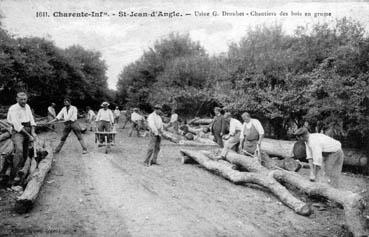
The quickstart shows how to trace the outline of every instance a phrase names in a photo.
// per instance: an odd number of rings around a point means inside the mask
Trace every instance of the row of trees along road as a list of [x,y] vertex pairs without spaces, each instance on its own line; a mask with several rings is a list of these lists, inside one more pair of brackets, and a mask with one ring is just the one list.
[[98,108],[102,100],[106,100],[113,101],[115,93],[109,90],[107,84],[106,70],[107,68],[99,52],[89,51],[80,46],[72,46],[66,49],[61,49],[55,46],[53,42],[45,39],[34,37],[17,38],[0,28],[0,96],[1,100],[0,105],[9,105],[15,103],[15,96],[18,91],[27,91],[30,99],[30,103],[38,115],[46,115],[48,105],[52,102],[57,103],[59,110],[63,104],[63,99],[67,97],[71,98],[74,104],[83,110],[87,104],[94,108]]
[[292,126],[302,126],[306,120],[314,131],[316,127],[329,132],[342,141],[346,147],[369,148],[369,38],[362,25],[350,19],[337,19],[334,24],[319,24],[309,28],[297,27],[292,35],[285,34],[280,26],[259,26],[248,30],[239,42],[230,44],[228,51],[218,56],[209,56],[204,48],[197,42],[192,41],[188,35],[172,34],[158,41],[150,48],[144,52],[141,58],[124,68],[120,74],[118,84],[118,99],[130,106],[138,106],[148,111],[151,104],[162,103],[177,107],[181,116],[210,115],[212,108],[216,105],[224,106],[239,115],[244,111],[248,111],[264,122],[270,136],[278,138],[287,138]]

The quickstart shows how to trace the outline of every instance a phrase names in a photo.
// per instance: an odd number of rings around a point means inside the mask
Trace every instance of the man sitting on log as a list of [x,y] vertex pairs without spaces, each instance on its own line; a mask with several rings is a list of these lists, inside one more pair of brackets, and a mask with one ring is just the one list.
[[298,139],[305,142],[306,146],[306,157],[309,162],[310,170],[310,180],[314,182],[320,170],[322,170],[322,177],[328,176],[327,182],[331,184],[334,187],[338,187],[340,174],[342,170],[344,155],[341,146],[340,142],[326,135],[319,133],[312,133],[310,134],[306,128],[302,127],[294,133]]
[[148,116],[147,120],[149,129],[150,129],[150,140],[148,149],[145,161],[144,162],[145,166],[150,166],[153,164],[157,164],[157,157],[160,150],[160,146],[162,133],[163,129],[163,124],[162,120],[160,116],[161,110],[161,106],[159,105],[155,105],[154,108],[154,112],[153,112]]
[[59,144],[56,148],[54,152],[59,153],[65,142],[70,132],[73,131],[74,133],[77,137],[81,145],[82,149],[83,149],[82,154],[86,154],[87,152],[87,148],[85,144],[82,136],[81,129],[77,121],[77,117],[78,111],[76,107],[71,105],[71,101],[69,98],[65,98],[67,99],[64,99],[64,105],[65,105],[56,117],[55,119],[49,122],[50,123],[55,122],[53,121],[64,119],[64,125],[65,125],[61,139],[60,143]]
[[137,137],[139,137],[139,132],[143,123],[144,117],[138,113],[139,109],[134,107],[133,112],[131,115],[132,126],[130,132],[129,131],[129,136],[132,136],[133,131],[135,130],[137,134]]
[[[96,117],[96,121],[98,124],[98,131],[103,132],[110,132],[113,124],[114,124],[114,116],[112,111],[108,108],[109,104],[108,102],[103,102],[101,105],[102,108],[98,111],[98,113]],[[104,135],[100,135],[99,138],[100,142],[99,146],[101,146],[102,142],[103,144],[106,136],[107,138],[107,142],[110,143],[112,138],[110,136]]]
[[29,143],[35,140],[37,136],[35,132],[35,128],[36,124],[30,107],[27,103],[27,94],[23,92],[19,92],[16,99],[17,103],[13,105],[9,108],[7,116],[7,120],[12,126],[12,141],[14,145],[15,150],[13,160],[13,168],[11,174],[11,179],[15,178],[14,179],[14,184],[20,181],[23,174],[19,172],[23,167],[28,155]]
[[242,114],[242,118],[244,122],[240,137],[240,151],[244,151],[249,154],[253,155],[259,146],[260,149],[261,142],[264,136],[264,130],[259,120],[252,118],[251,117],[249,113],[246,112]]
[[222,114],[221,115],[221,110],[219,107],[215,107],[214,110],[215,115],[211,127],[211,131],[214,136],[214,140],[222,149],[223,147],[223,142],[222,137],[224,134],[226,126],[226,123],[224,118]]
[[240,141],[240,136],[242,129],[242,123],[238,120],[232,117],[231,113],[230,112],[226,112],[224,116],[225,120],[229,120],[230,125],[229,130],[229,134],[222,136],[225,141],[224,147],[221,153],[220,157],[223,159],[225,158],[229,150],[232,149],[237,148]]

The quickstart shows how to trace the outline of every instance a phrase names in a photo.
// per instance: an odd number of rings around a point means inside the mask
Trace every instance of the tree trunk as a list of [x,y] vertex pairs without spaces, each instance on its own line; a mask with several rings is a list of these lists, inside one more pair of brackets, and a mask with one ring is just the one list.
[[287,183],[299,189],[310,196],[320,196],[339,203],[344,207],[346,221],[350,231],[356,236],[366,236],[369,232],[366,220],[363,214],[364,207],[364,200],[360,195],[349,191],[336,189],[327,184],[313,183],[296,173],[282,170],[269,170],[258,163],[257,159],[230,152],[226,155],[226,160],[233,164],[240,166],[249,172],[241,172],[230,169],[221,164],[217,161],[213,161],[206,156],[210,152],[201,152],[197,151],[181,150],[181,153],[193,159],[209,170],[217,172],[227,179],[235,183],[251,183],[260,185],[268,189],[282,201],[286,205],[291,208],[297,213],[301,215],[309,215],[311,212],[310,208],[304,203],[296,198],[283,186],[279,182]]
[[194,125],[208,125],[212,123],[213,121],[213,119],[209,118],[204,118],[202,119],[198,118],[200,119],[195,119],[191,121],[187,124],[189,125],[193,124]]
[[0,142],[8,139],[12,136],[11,135],[9,132],[5,132],[5,133],[0,134]]
[[47,145],[45,149],[48,153],[48,154],[43,160],[42,159],[38,165],[38,167],[34,172],[30,174],[30,178],[25,189],[23,193],[20,197],[18,197],[16,204],[16,209],[19,213],[23,213],[29,211],[32,207],[34,202],[38,196],[39,193],[42,185],[43,185],[45,178],[48,172],[50,171],[52,163],[53,157],[53,153],[50,145]]
[[172,133],[168,131],[163,131],[162,135],[164,136],[162,137],[174,143],[185,146],[217,146],[217,144],[213,141],[209,139],[203,138],[196,137],[195,140],[188,140],[183,136]]
[[[261,149],[267,153],[271,156],[276,156],[285,158],[289,158],[294,156],[293,151],[293,147],[296,141],[279,140],[264,138],[262,141],[261,145]],[[364,152],[355,149],[351,149],[345,148],[343,151],[345,155],[344,160],[344,165],[347,165],[365,167],[368,163],[368,159],[364,153]]]

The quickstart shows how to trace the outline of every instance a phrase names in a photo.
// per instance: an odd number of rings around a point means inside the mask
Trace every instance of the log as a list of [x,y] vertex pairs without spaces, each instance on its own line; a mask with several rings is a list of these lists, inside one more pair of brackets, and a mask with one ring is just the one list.
[[187,124],[191,125],[192,124],[195,125],[208,125],[212,123],[213,121],[213,119],[211,118],[204,118],[202,119],[198,118],[200,119],[195,119],[191,121],[189,121],[191,122]]
[[[307,214],[307,211],[300,213],[298,207],[302,205],[302,204],[295,200],[289,195],[285,193],[286,190],[279,188],[280,182],[286,183],[296,188],[310,196],[320,196],[341,204],[344,208],[345,215],[348,228],[353,234],[355,236],[367,236],[369,232],[367,221],[364,215],[365,203],[364,199],[359,194],[344,190],[334,188],[327,184],[321,183],[314,183],[307,180],[307,179],[296,173],[282,170],[270,170],[260,165],[256,159],[230,152],[226,155],[226,160],[233,164],[241,166],[251,173],[247,173],[247,177],[243,172],[238,172],[242,174],[231,173],[228,169],[226,173],[225,167],[221,169],[221,175],[232,181],[237,181],[242,180],[242,182],[258,184],[268,189],[280,199],[285,204],[294,210],[299,214]],[[209,167],[208,160],[205,160],[199,153],[203,155],[210,152],[196,152],[184,150],[181,150],[182,153],[191,157],[205,167],[214,170],[214,166]],[[253,174],[255,179],[251,179],[249,174]],[[255,178],[259,174],[259,179]]]
[[209,139],[207,139],[196,137],[196,139],[192,141],[188,140],[183,136],[172,133],[168,131],[163,131],[162,134],[163,138],[164,138],[174,143],[184,146],[217,146],[217,144],[213,141]]
[[0,134],[0,142],[8,139],[12,136],[11,135],[9,132],[5,132],[5,133]]
[[32,207],[34,203],[37,198],[45,179],[47,174],[50,170],[52,165],[53,157],[53,153],[50,145],[49,144],[44,148],[47,152],[47,156],[38,164],[38,168],[32,173],[30,174],[30,178],[24,191],[22,195],[17,198],[16,205],[16,211],[19,213],[24,213],[29,211]]
[[[261,145],[261,149],[267,153],[271,156],[276,156],[284,158],[289,158],[294,157],[293,150],[294,145],[296,141],[279,140],[264,138],[262,141]],[[358,150],[356,149],[344,148],[343,151],[345,155],[344,160],[344,165],[357,166],[364,167],[368,165],[368,158],[363,151]]]

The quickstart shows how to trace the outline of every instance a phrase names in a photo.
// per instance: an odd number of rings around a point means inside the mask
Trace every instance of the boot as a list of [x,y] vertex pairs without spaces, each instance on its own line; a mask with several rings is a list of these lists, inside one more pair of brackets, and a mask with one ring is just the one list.
[[87,153],[87,147],[83,139],[82,139],[79,141],[83,150],[82,153],[85,154]]
[[59,145],[58,145],[54,151],[54,153],[59,153],[65,142],[66,141],[60,141]]

